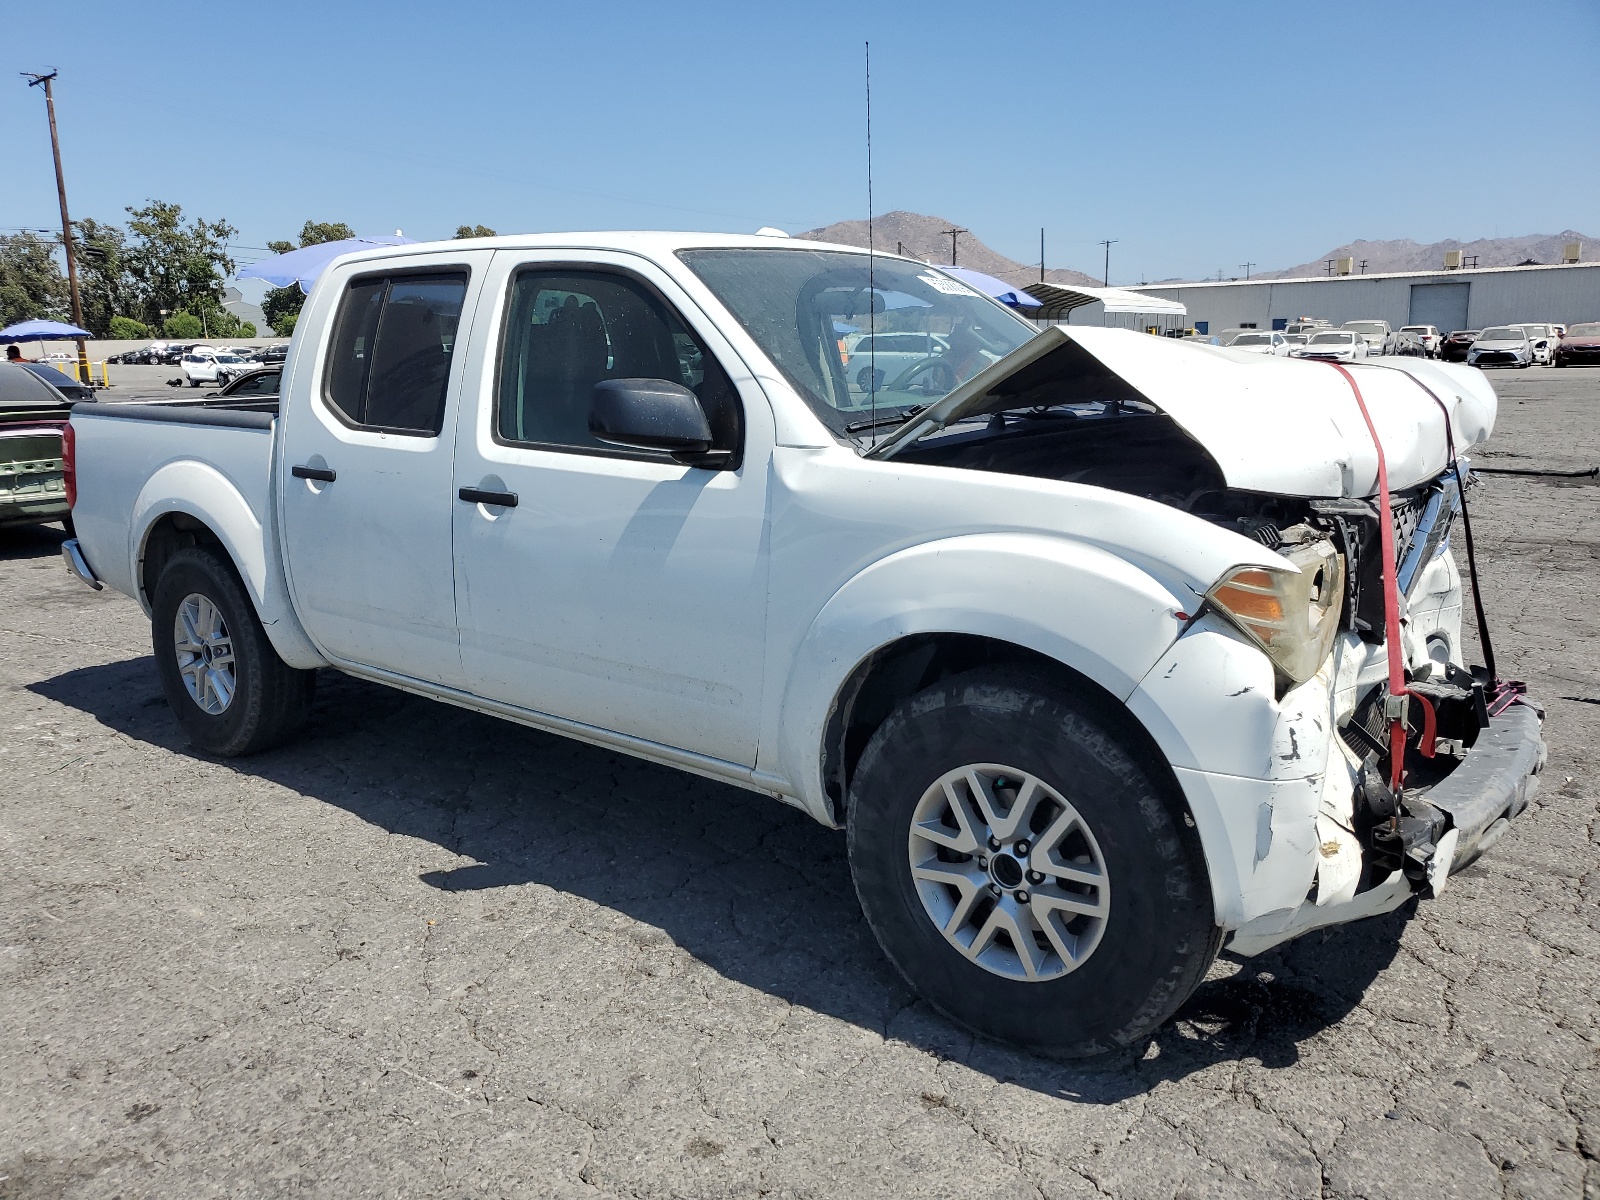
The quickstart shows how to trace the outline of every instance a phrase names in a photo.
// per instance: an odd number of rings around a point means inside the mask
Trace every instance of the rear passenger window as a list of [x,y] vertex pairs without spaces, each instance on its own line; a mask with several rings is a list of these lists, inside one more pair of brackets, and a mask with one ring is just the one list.
[[324,378],[324,396],[331,407],[350,424],[364,428],[422,436],[436,436],[441,432],[450,368],[467,281],[465,272],[358,279],[350,284],[340,305]]
[[496,434],[502,442],[527,443],[628,457],[669,458],[663,453],[610,447],[588,432],[588,415],[595,383],[620,378],[662,379],[688,387],[700,400],[712,431],[714,448],[731,450],[736,464],[742,441],[742,410],[735,388],[715,358],[704,348],[669,304],[644,283],[623,274],[600,271],[537,269],[520,272],[513,281],[500,357],[496,406]]

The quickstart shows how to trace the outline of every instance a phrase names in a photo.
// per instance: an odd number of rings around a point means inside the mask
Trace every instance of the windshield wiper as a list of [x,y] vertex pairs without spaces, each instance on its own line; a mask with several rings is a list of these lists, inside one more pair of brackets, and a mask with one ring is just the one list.
[[874,418],[852,422],[844,425],[844,432],[851,434],[866,431],[886,425],[898,425],[910,417],[924,410],[927,405],[914,405],[903,409],[892,410]]

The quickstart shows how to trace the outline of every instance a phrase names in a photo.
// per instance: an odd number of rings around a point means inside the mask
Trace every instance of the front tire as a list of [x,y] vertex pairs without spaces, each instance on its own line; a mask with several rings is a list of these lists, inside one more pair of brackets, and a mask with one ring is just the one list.
[[249,755],[278,745],[302,727],[308,717],[315,689],[315,672],[291,668],[281,660],[267,638],[251,602],[230,561],[208,547],[189,547],[176,552],[163,568],[152,602],[153,649],[167,700],[194,747],[222,758]]
[[915,989],[941,1012],[981,1034],[1068,1056],[1086,1056],[1133,1044],[1163,1023],[1202,981],[1219,947],[1203,853],[1182,799],[1164,766],[1089,702],[1046,675],[1020,669],[988,668],[953,676],[906,700],[882,725],[865,749],[851,787],[848,816],[849,857],[860,903],[886,954]]

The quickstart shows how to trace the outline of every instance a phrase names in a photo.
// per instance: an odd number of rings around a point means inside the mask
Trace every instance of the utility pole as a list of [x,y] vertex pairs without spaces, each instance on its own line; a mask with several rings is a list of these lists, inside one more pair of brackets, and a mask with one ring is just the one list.
[[1249,280],[1251,276],[1251,268],[1258,264],[1251,262],[1247,262],[1239,266],[1245,271],[1245,279]]
[[1360,273],[1364,275],[1369,260],[1362,259],[1359,264]]
[[970,231],[964,228],[952,228],[942,231],[942,235],[946,235],[950,236],[952,240],[951,261],[952,266],[957,265],[957,239],[960,234],[970,232]]
[[1040,282],[1045,283],[1045,230],[1041,226],[1040,235]]
[[[52,82],[58,74],[53,71],[47,74],[22,73],[29,79],[29,87],[43,85],[54,159],[63,233],[63,241],[74,324],[83,329],[83,315],[75,259],[72,227],[69,215],[53,99]],[[79,380],[87,386],[90,382],[90,377],[85,339],[77,338]]]
[[1110,245],[1114,244],[1120,239],[1106,239],[1099,242],[1105,249],[1105,264],[1103,282],[1103,286],[1109,287],[1109,249]]

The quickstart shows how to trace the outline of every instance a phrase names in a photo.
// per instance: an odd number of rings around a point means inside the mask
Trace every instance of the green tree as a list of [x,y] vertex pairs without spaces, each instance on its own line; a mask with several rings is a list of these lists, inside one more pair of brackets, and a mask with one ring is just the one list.
[[115,316],[110,318],[107,331],[110,338],[120,340],[137,340],[149,338],[151,334],[149,327],[141,322],[123,316]]
[[245,339],[255,339],[258,335],[257,327],[251,321],[243,321],[240,326],[236,336]]
[[198,217],[185,223],[180,205],[151,200],[142,208],[129,208],[128,243],[122,257],[130,283],[140,298],[141,317],[148,323],[159,322],[163,309],[175,315],[181,310],[220,307],[224,280],[236,269],[225,243],[238,232],[225,221],[208,221]]
[[454,235],[454,239],[461,239],[498,236],[496,231],[483,225],[459,225]]
[[166,337],[183,340],[199,338],[203,336],[203,328],[201,320],[190,312],[178,311],[169,315],[161,327]]
[[141,299],[127,268],[125,258],[127,251],[125,231],[119,226],[107,224],[89,218],[74,222],[80,294],[85,326],[97,337],[110,336],[111,323],[118,314],[144,311]]
[[[269,325],[278,336],[291,336],[297,316],[306,297],[298,286],[293,284],[287,287],[269,289],[263,298],[262,309]],[[267,246],[275,254],[286,254],[297,248],[354,238],[355,234],[351,227],[341,222],[315,222],[307,219],[300,232],[298,246],[286,241],[268,241]]]
[[55,243],[26,230],[9,236],[0,236],[0,326],[35,318],[68,319],[69,301],[66,281],[55,258]]

